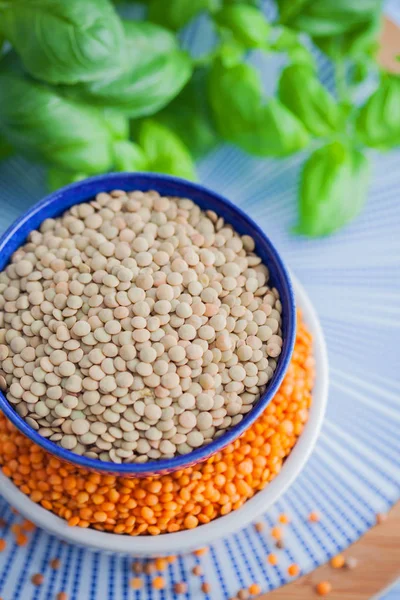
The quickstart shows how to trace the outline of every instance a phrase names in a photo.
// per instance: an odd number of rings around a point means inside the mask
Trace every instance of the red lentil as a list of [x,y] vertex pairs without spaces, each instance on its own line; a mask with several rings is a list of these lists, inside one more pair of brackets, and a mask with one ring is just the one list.
[[7,546],[6,540],[5,540],[1,538],[0,539],[0,552],[3,552],[6,548],[6,544]]
[[293,564],[288,567],[288,573],[291,577],[295,577],[300,574],[300,569],[298,565],[297,564]]
[[203,571],[200,565],[195,565],[197,566],[193,567],[192,572],[195,576],[201,576],[203,573]]
[[142,588],[143,586],[143,580],[139,578],[135,577],[130,580],[130,587],[133,589],[137,590]]
[[29,541],[27,536],[25,534],[21,533],[19,533],[16,537],[16,544],[21,547],[27,545],[28,541]]
[[256,524],[255,522],[255,528],[257,532],[262,532],[265,528],[265,524],[261,522],[257,522]]
[[290,522],[290,518],[285,514],[281,514],[279,517],[279,522],[282,524],[289,524]]
[[202,547],[204,548],[199,548],[192,553],[199,557],[204,555],[208,553],[209,549],[208,547]]
[[159,576],[158,576],[154,578],[152,582],[152,587],[155,589],[160,590],[165,588],[165,581],[163,577]]
[[22,529],[27,532],[31,532],[35,530],[36,528],[36,526],[32,522],[28,520],[24,520],[21,526]]
[[211,585],[209,583],[205,582],[203,583],[202,584],[201,589],[203,592],[204,593],[208,594],[211,590]]
[[67,596],[66,592],[59,592],[57,596],[57,600],[68,600],[68,596]]
[[[312,339],[299,315],[297,336],[291,363],[281,387],[262,415],[242,436],[206,461],[189,468],[159,477],[143,478],[126,478],[89,472],[68,463],[63,463],[24,437],[4,416],[0,414],[0,463],[4,474],[35,502],[68,521],[69,525],[131,535],[154,535],[194,528],[237,509],[278,475],[285,459],[289,455],[307,420],[314,378],[314,362],[312,354]],[[275,539],[280,539],[280,528],[273,529]],[[286,425],[289,420],[293,427]]]
[[320,596],[325,596],[329,594],[332,590],[332,586],[330,582],[326,581],[325,581],[318,583],[316,587],[316,593]]
[[250,585],[248,589],[249,593],[253,595],[259,594],[261,591],[261,589],[259,585],[255,583],[254,583]]
[[309,521],[311,522],[315,522],[315,523],[320,521],[320,516],[317,512],[313,511],[314,512],[311,512],[308,518]]
[[271,535],[274,539],[278,540],[282,538],[282,530],[278,527],[273,527],[271,531]]
[[339,554],[331,559],[330,561],[330,565],[335,569],[339,569],[345,566],[345,557],[341,554]]

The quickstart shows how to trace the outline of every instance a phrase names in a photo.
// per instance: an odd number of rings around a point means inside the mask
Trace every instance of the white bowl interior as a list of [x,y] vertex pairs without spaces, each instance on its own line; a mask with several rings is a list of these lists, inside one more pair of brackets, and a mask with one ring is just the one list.
[[192,549],[208,545],[218,538],[230,534],[255,520],[277,501],[297,477],[307,461],[315,445],[322,423],[326,407],[328,391],[328,363],[326,345],[317,315],[302,285],[292,276],[297,305],[302,311],[303,317],[313,336],[316,367],[316,378],[313,393],[313,401],[308,422],[302,434],[283,466],[278,476],[239,509],[208,524],[197,527],[195,531],[190,530],[156,536],[135,537],[102,532],[91,529],[82,529],[78,527],[69,527],[64,520],[31,501],[29,497],[24,494],[0,471],[0,494],[24,516],[48,532],[67,542],[102,551],[127,554],[140,557],[159,556],[183,553]]

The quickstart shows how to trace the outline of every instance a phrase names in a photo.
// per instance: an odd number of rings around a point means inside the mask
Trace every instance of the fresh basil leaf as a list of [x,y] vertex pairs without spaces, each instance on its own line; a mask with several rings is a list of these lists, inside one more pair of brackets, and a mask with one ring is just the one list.
[[157,114],[157,121],[167,126],[178,135],[190,151],[195,159],[203,156],[213,149],[218,144],[219,138],[212,123],[207,97],[207,81],[208,73],[206,69],[197,69],[192,78],[182,91],[164,110]]
[[244,63],[228,68],[216,61],[211,71],[208,86],[208,95],[216,129],[223,139],[237,145],[242,149],[252,154],[260,156],[285,156],[298,151],[305,147],[309,141],[309,136],[303,125],[279,100],[269,99],[267,104],[264,103],[261,81],[255,69],[248,64]]
[[121,111],[127,116],[134,118],[150,115],[158,111],[171,101],[179,92],[190,78],[192,70],[191,60],[187,53],[179,49],[178,43],[175,35],[163,28],[148,22],[130,21],[124,21],[124,26],[127,42],[126,57],[121,69],[108,74],[100,80],[79,84],[72,89],[70,93],[84,99],[93,104]]
[[260,0],[222,0],[224,6],[229,6],[237,4],[245,4],[253,6],[259,6],[260,4]]
[[388,149],[400,145],[400,76],[393,74],[387,74],[382,77],[379,87],[369,98],[359,111],[356,122],[357,132],[362,142],[369,146],[381,149]]
[[62,83],[71,84],[100,78],[120,62],[124,48],[124,34],[120,20],[109,0],[3,0],[0,3],[0,20],[3,33],[21,57],[25,67],[30,74],[39,79],[54,84]]
[[147,170],[148,162],[144,153],[138,145],[130,141],[122,140],[124,141],[119,141],[113,144],[114,156],[114,169],[117,171],[142,171]]
[[214,19],[218,26],[226,29],[232,34],[235,39],[246,48],[258,48],[265,47],[270,30],[270,26],[262,11],[254,7],[244,4],[239,3],[224,7],[214,15]]
[[339,35],[359,26],[360,23],[368,21],[382,3],[383,0],[277,0],[280,13],[280,18],[281,22],[288,26],[303,32],[307,33],[313,37],[322,37]]
[[68,171],[63,170],[55,167],[50,167],[47,172],[47,186],[50,191],[55,191],[63,187],[68,185],[85,179],[87,175],[80,173],[76,173]]
[[150,0],[148,17],[150,21],[154,22],[174,30],[180,29],[195,17],[202,11],[214,10],[219,7],[220,0]]
[[334,59],[341,57],[356,59],[367,55],[372,56],[377,52],[379,36],[382,28],[382,7],[379,3],[374,12],[371,13],[367,19],[357,24],[349,30],[340,35],[328,37],[314,37],[313,41],[325,54]]
[[104,117],[105,121],[114,140],[129,140],[130,129],[129,120],[123,115],[115,111],[106,110],[104,113]]
[[363,207],[368,187],[370,171],[368,160],[363,153],[340,142],[336,141],[316,150],[305,163],[301,177],[300,189],[299,222],[296,231],[307,236],[316,237],[330,234],[344,226],[359,214]]
[[287,67],[282,71],[279,82],[278,94],[279,98],[288,109],[300,119],[310,133],[318,137],[326,136],[337,130],[340,124],[341,116],[339,106],[332,96],[326,89],[319,80],[314,70],[308,66],[303,64],[295,64]]
[[148,162],[147,170],[154,172],[164,173],[181,177],[192,180],[196,179],[195,167],[188,149],[174,132],[154,120],[147,119],[140,125],[138,140]]
[[13,149],[6,139],[5,140],[1,134],[0,135],[0,160],[2,160],[6,158],[12,154],[13,153]]
[[64,169],[92,174],[107,171],[112,165],[111,135],[100,110],[91,107],[77,104],[57,95],[55,90],[39,83],[12,70],[3,68],[0,72],[0,131],[13,147],[36,160],[48,162]]

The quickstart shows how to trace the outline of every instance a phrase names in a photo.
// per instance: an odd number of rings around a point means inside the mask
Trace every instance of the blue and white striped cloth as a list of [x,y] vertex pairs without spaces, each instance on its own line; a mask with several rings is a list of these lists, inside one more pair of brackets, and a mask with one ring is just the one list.
[[[270,235],[290,267],[306,287],[319,313],[327,340],[331,370],[331,383],[328,413],[319,443],[306,469],[280,502],[265,514],[266,532],[258,533],[251,527],[213,545],[209,553],[200,559],[192,555],[182,557],[168,567],[166,590],[154,591],[147,577],[145,589],[135,592],[129,588],[131,559],[97,554],[63,544],[41,531],[34,531],[26,548],[17,547],[8,528],[15,519],[6,503],[0,499],[0,515],[8,522],[0,533],[8,541],[7,549],[0,554],[0,597],[4,600],[54,600],[59,590],[67,592],[70,600],[172,600],[172,583],[189,578],[189,591],[180,597],[190,600],[198,599],[226,600],[241,588],[257,581],[265,592],[288,582],[287,566],[296,561],[306,573],[359,538],[375,521],[376,513],[385,511],[400,498],[400,426],[398,358],[398,339],[400,323],[400,152],[373,156],[374,176],[365,210],[358,219],[333,237],[314,241],[293,237],[289,231],[296,218],[296,193],[299,171],[304,155],[281,161],[253,159],[231,148],[221,148],[199,163],[199,175],[203,183],[227,196],[247,211]],[[42,170],[18,157],[0,164],[0,231],[4,230],[13,220],[44,194]],[[292,525],[287,528],[286,547],[276,567],[267,564],[265,557],[275,547],[268,533],[282,511],[292,515]],[[272,83],[279,65],[274,59],[258,56],[257,63],[263,72],[266,89],[272,90]],[[45,573],[45,584],[35,589],[30,582],[31,574]],[[314,509],[322,514],[321,523],[310,526],[306,517]],[[332,76],[329,66],[320,59],[321,77],[330,84]],[[205,575],[199,578],[190,577],[191,568],[201,560]],[[208,597],[200,592],[200,584],[206,578],[213,590]],[[47,565],[52,558],[61,558],[61,568],[54,572]],[[392,0],[388,8],[400,15],[399,0]],[[400,599],[399,589],[387,593],[386,600]],[[191,43],[196,43],[196,32],[192,32]]]

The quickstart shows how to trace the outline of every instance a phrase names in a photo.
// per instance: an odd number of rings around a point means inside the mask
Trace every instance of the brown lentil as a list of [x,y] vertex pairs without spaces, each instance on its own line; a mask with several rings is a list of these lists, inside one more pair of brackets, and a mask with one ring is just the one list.
[[[38,231],[30,232],[27,243],[16,251],[0,277],[0,303],[5,342],[0,345],[1,388],[7,387],[6,397],[31,427],[67,450],[90,457],[115,462],[144,462],[187,453],[208,443],[220,433],[238,423],[259,399],[274,372],[282,346],[281,327],[281,304],[276,289],[268,287],[269,270],[254,253],[255,245],[249,236],[241,236],[220,217],[216,220],[188,199],[162,197],[156,192],[130,191],[113,198],[113,193],[99,193],[93,201],[74,206],[59,217],[45,220]],[[182,412],[179,399],[185,391],[193,397],[190,408]],[[168,398],[172,413],[166,418],[161,407]],[[22,329],[14,325],[16,319],[26,324]],[[96,521],[103,522],[101,510]],[[19,368],[11,368],[16,360]],[[188,526],[197,526],[193,519]]]
[[36,586],[41,586],[44,582],[44,577],[42,574],[38,573],[39,574],[34,574],[31,579],[31,582]]

